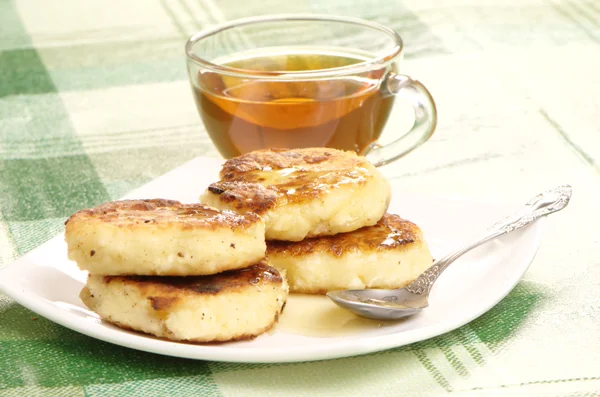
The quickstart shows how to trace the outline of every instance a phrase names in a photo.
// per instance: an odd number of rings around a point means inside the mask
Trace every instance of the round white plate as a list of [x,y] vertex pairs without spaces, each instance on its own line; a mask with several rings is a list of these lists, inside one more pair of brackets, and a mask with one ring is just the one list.
[[[85,307],[78,297],[87,274],[66,258],[66,245],[60,235],[0,270],[0,290],[25,307],[61,325],[98,339],[135,349],[167,355],[195,359],[249,363],[268,362],[295,362],[346,357],[384,350],[423,340],[454,330],[488,311],[511,291],[525,272],[535,255],[541,239],[542,222],[538,221],[530,226],[480,247],[460,259],[443,274],[432,291],[429,307],[421,313],[391,326],[363,330],[351,335],[331,337],[311,337],[275,331],[249,341],[204,345],[172,342],[121,329],[102,321]],[[480,232],[497,220],[511,213],[516,206],[477,203],[431,197],[417,197],[394,191],[389,211],[417,223],[422,229],[435,257],[442,255]],[[215,180],[221,161],[209,158],[198,158],[144,186],[126,198],[151,198],[158,197],[176,199],[186,202],[194,202],[206,185]]]

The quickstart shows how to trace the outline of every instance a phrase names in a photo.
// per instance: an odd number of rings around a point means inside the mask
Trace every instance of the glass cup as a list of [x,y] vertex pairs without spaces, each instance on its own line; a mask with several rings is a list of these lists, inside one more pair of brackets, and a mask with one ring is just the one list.
[[[398,159],[427,141],[435,130],[437,115],[434,100],[428,91],[420,82],[400,73],[399,62],[402,56],[402,40],[394,30],[373,22],[347,17],[316,15],[271,15],[237,20],[195,34],[186,42],[187,68],[196,104],[205,128],[218,150],[227,159],[256,149],[275,148],[327,147],[355,151],[379,166]],[[408,132],[398,132],[393,142],[383,145],[378,143],[396,97],[403,97],[411,103],[414,110],[414,124]]]

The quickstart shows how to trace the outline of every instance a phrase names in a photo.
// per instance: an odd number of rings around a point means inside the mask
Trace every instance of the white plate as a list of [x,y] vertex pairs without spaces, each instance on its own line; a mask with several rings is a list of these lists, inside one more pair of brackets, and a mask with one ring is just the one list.
[[[440,277],[431,295],[429,307],[421,313],[391,326],[362,330],[352,335],[332,337],[311,337],[278,332],[265,334],[251,341],[206,345],[199,345],[171,342],[120,329],[102,321],[93,313],[86,309],[78,297],[87,275],[66,258],[66,247],[61,234],[0,270],[0,290],[25,307],[59,324],[92,337],[127,347],[167,355],[195,359],[236,362],[294,362],[338,358],[375,352],[416,342],[454,330],[488,311],[512,290],[533,260],[541,239],[542,222],[538,221],[528,227],[478,248],[460,259]],[[436,257],[457,246],[502,217],[511,213],[515,206],[486,204],[430,197],[414,197],[395,190],[389,212],[396,213],[420,225]],[[144,186],[126,198],[145,198],[162,197],[194,203],[204,186],[215,180],[221,162],[215,159],[198,158]]]

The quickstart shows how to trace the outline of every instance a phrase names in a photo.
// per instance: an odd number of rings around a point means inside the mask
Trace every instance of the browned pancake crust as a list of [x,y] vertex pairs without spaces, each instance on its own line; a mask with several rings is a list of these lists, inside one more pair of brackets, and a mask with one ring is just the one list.
[[267,241],[267,255],[274,254],[283,254],[289,256],[301,256],[317,252],[327,253],[339,257],[348,252],[356,251],[371,252],[377,250],[396,250],[422,240],[422,233],[417,225],[394,214],[385,214],[377,224],[373,226],[364,227],[353,232],[313,238],[309,238],[299,242],[275,241]]
[[150,300],[152,307],[156,310],[168,310],[179,301],[193,296],[212,295],[240,291],[249,286],[260,288],[273,284],[280,286],[283,280],[278,270],[268,265],[265,259],[256,264],[239,270],[228,271],[213,275],[205,276],[188,276],[184,277],[162,276],[105,276],[103,281],[106,285],[113,283],[122,283],[137,289]]
[[[372,165],[354,153],[325,148],[290,149],[268,149],[255,151],[226,161],[220,173],[221,181],[211,184],[207,189],[212,193],[219,196],[219,200],[230,205],[237,210],[250,211],[261,214],[281,203],[297,203],[308,202],[319,197],[326,191],[342,184],[366,184],[365,172],[361,172],[361,168]],[[286,178],[282,181],[271,179],[273,175],[282,170]]]
[[[177,340],[178,343],[186,343],[190,345],[195,345],[199,344],[208,345],[220,345],[227,343],[241,341],[247,341],[255,339],[260,335],[271,330],[279,321],[280,312],[277,312],[274,316],[273,321],[265,327],[253,333],[245,333],[235,337],[221,340],[219,339],[209,342],[192,338],[193,339],[181,340]],[[165,337],[159,337],[155,335],[149,334],[131,327],[129,325],[122,322],[107,318],[103,320],[121,328],[127,330],[134,332],[140,332],[144,334],[149,335],[160,340],[171,342],[173,341]],[[82,294],[89,294],[87,287],[83,287]],[[325,295],[327,291],[320,294]],[[281,312],[283,312],[283,307]]]
[[325,162],[329,160],[333,157],[339,157],[340,151],[326,148],[288,149],[282,149],[275,148],[269,149],[258,150],[233,158],[225,162],[222,168],[220,175],[222,179],[231,180],[236,180],[236,178],[250,171],[259,170],[265,170],[265,167],[271,167],[273,170],[278,169],[282,169],[310,164],[317,164]]
[[199,228],[213,230],[218,227],[228,227],[232,229],[245,229],[259,221],[259,217],[251,213],[241,215],[225,210],[218,210],[209,206],[200,204],[183,204],[178,201],[163,199],[144,199],[142,200],[124,200],[105,203],[96,207],[79,211],[72,215],[65,223],[68,227],[71,222],[86,222],[92,220],[110,224],[125,228],[137,227],[147,225],[154,227],[164,225],[177,225],[182,229],[195,229]]

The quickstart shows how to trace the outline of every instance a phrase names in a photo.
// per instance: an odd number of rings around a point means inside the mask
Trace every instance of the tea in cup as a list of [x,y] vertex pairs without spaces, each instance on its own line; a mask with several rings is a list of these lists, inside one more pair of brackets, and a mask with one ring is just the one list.
[[[376,23],[353,18],[315,15],[277,15],[238,20],[194,35],[186,44],[188,73],[199,114],[212,141],[223,156],[229,158],[258,149],[280,148],[327,147],[353,151],[365,155],[377,166],[397,159],[419,146],[434,133],[436,122],[436,109],[431,95],[421,83],[399,73],[399,60],[402,54],[402,40],[395,31]],[[407,98],[413,106],[415,114],[414,126],[407,132],[400,133],[394,141],[386,145],[377,144],[398,95]]]

